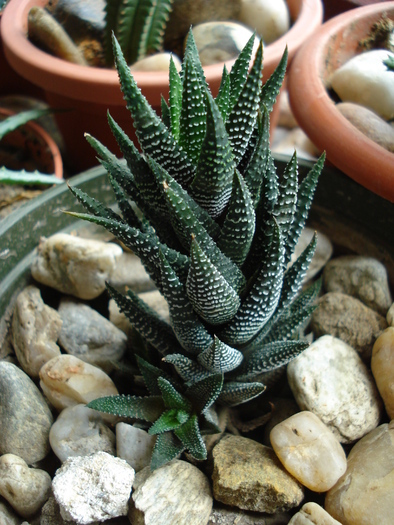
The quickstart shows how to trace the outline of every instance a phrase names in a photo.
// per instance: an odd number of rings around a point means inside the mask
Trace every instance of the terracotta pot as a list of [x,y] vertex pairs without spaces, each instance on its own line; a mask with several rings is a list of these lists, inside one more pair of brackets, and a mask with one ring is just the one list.
[[[116,145],[106,122],[107,108],[119,124],[131,135],[132,129],[130,116],[125,107],[123,97],[119,87],[117,74],[114,70],[95,68],[89,68],[69,63],[49,55],[34,46],[26,39],[27,17],[29,9],[34,5],[44,6],[48,0],[12,0],[4,11],[3,39],[6,56],[13,68],[24,77],[44,88],[47,101],[52,107],[69,108],[69,112],[60,113],[56,116],[60,130],[64,137],[68,154],[74,168],[79,171],[97,163],[93,151],[83,138],[83,132],[89,132],[111,149],[115,149]],[[310,36],[321,23],[323,14],[321,0],[288,0],[291,17],[295,22],[287,34],[266,48],[264,54],[264,77],[268,78],[278,63],[287,43],[291,59],[304,41]],[[135,72],[134,75],[138,85],[153,107],[159,112],[161,95],[168,96],[168,72]],[[204,67],[207,80],[213,93],[217,93],[223,68],[223,63]]]
[[[32,171],[37,170],[43,173],[54,174],[58,179],[63,179],[63,169],[62,156],[56,143],[48,133],[38,124],[32,121],[7,134],[2,140],[0,146],[0,166],[5,166],[10,169]],[[8,109],[0,108],[0,121],[15,113]]]
[[381,3],[382,0],[323,0],[324,8],[324,19],[325,21],[346,11],[359,7],[371,4]]
[[330,75],[341,65],[360,52],[357,43],[367,35],[373,23],[385,12],[394,19],[394,2],[390,1],[355,9],[338,16],[323,25],[298,53],[290,69],[288,81],[289,98],[294,115],[302,128],[317,147],[326,151],[328,160],[350,177],[367,188],[394,203],[394,155],[377,144],[355,128],[336,108],[326,89]]

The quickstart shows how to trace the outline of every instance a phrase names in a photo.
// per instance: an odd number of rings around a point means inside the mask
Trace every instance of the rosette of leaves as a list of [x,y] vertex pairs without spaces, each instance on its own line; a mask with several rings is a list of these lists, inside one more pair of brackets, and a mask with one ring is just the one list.
[[114,33],[129,65],[153,53],[162,51],[165,30],[172,8],[173,0],[106,0],[105,33],[105,38],[106,60],[108,65],[112,65],[113,61],[112,45],[111,43],[112,33]]
[[181,72],[170,65],[169,105],[163,99],[161,119],[151,108],[134,81],[118,43],[114,39],[114,53],[122,90],[133,119],[142,153],[109,115],[109,124],[125,158],[120,160],[94,138],[86,136],[107,171],[120,212],[116,212],[76,188],[70,189],[89,212],[74,215],[105,227],[138,255],[159,290],[169,304],[170,324],[166,323],[131,290],[126,297],[108,285],[109,292],[145,342],[144,352],[136,349],[138,364],[150,396],[126,395],[97,399],[88,406],[102,411],[147,422],[150,433],[158,435],[151,465],[154,469],[184,451],[201,460],[207,456],[202,434],[218,432],[213,403],[234,406],[260,395],[264,391],[267,377],[282,367],[309,345],[299,334],[314,308],[318,284],[302,290],[302,283],[316,246],[316,235],[296,261],[291,262],[293,252],[304,226],[324,160],[322,156],[299,185],[295,153],[282,174],[278,175],[269,146],[269,115],[280,89],[286,69],[287,50],[272,76],[262,85],[262,43],[250,68],[254,38],[250,40],[228,73],[225,67],[218,96],[213,97],[206,82],[193,38],[190,32]]

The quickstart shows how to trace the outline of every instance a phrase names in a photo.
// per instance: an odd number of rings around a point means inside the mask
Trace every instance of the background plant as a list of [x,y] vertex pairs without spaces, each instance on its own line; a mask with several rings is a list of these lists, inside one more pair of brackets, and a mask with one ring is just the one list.
[[105,227],[138,255],[158,289],[168,301],[171,324],[167,324],[132,291],[125,296],[109,285],[108,290],[141,336],[142,345],[135,349],[136,361],[150,396],[124,395],[98,399],[88,404],[91,408],[144,422],[150,433],[158,435],[151,465],[154,469],[185,451],[200,461],[207,455],[203,434],[219,432],[214,403],[233,407],[260,395],[279,370],[309,345],[302,336],[302,329],[314,308],[314,302],[319,290],[318,282],[301,291],[304,277],[316,246],[316,235],[297,260],[290,265],[292,255],[305,223],[324,159],[320,159],[299,185],[295,153],[283,173],[278,176],[269,145],[269,115],[280,89],[286,69],[287,50],[272,76],[262,85],[262,43],[249,70],[254,38],[250,39],[229,73],[224,67],[220,90],[215,100],[208,88],[193,37],[190,32],[180,74],[171,61],[169,105],[163,100],[161,118],[152,110],[135,83],[118,43],[114,40],[115,60],[123,93],[132,116],[142,153],[109,115],[109,124],[125,158],[121,161],[93,137],[87,136],[107,171],[120,210],[119,214],[76,188],[70,189],[90,213],[71,214]]

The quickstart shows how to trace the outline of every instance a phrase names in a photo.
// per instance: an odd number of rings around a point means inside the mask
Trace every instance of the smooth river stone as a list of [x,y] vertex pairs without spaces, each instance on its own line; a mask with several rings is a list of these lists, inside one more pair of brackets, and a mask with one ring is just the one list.
[[41,460],[50,452],[49,440],[49,433],[53,420],[52,414],[42,394],[30,378],[23,371],[13,364],[0,360],[0,454],[10,453],[19,456],[30,465]]
[[304,504],[300,511],[295,514],[288,523],[288,525],[342,525],[331,516],[321,507],[317,504],[313,502],[309,502]]
[[116,265],[116,261],[122,255],[122,248],[116,244],[81,238],[63,233],[59,233],[47,238],[41,238],[36,255],[32,263],[31,270],[34,279],[63,293],[75,296],[81,299],[89,300],[98,297],[105,289],[105,283],[109,278]]
[[59,346],[56,344],[62,327],[62,322],[58,312],[45,304],[42,299],[40,291],[36,286],[28,286],[18,295],[12,321],[12,339],[15,352],[19,363],[25,372],[32,378],[38,378],[39,370],[48,360],[61,354]]
[[306,350],[287,365],[287,374],[290,387],[300,408],[314,413],[327,425],[341,443],[351,443],[359,439],[376,427],[379,423],[381,414],[381,400],[374,381],[369,371],[354,349],[339,339],[329,336],[323,336],[312,343]]
[[89,364],[71,355],[61,355],[50,360],[40,369],[40,385],[44,393],[55,408],[60,411],[67,407],[87,403],[99,397],[114,395],[118,395],[117,389],[109,376],[99,368]]
[[394,327],[394,302],[390,307],[387,313],[386,320],[387,318],[387,322],[390,327]]
[[346,471],[346,455],[341,445],[327,426],[314,414],[307,411],[303,411],[294,415],[275,426],[270,433],[271,444],[276,454],[285,468],[304,486],[315,492],[324,492],[330,489]]
[[156,441],[156,437],[149,434],[144,430],[123,422],[119,422],[116,426],[116,446],[117,456],[126,461],[137,472],[150,465],[153,449]]
[[389,55],[394,57],[394,53],[387,50],[379,49],[365,52],[358,55],[349,60],[334,72],[330,80],[331,86],[343,102],[353,102],[369,108],[379,115],[384,119],[388,121],[394,118],[394,103],[393,72],[389,70],[383,62]]
[[161,71],[168,72],[170,65],[170,60],[172,56],[177,71],[181,71],[181,62],[179,58],[175,55],[171,53],[167,52],[162,52],[149,56],[138,61],[133,63],[130,67],[130,71]]
[[241,9],[238,20],[256,32],[263,40],[266,45],[276,40],[289,30],[290,24],[290,14],[285,0],[242,0],[241,5]]
[[371,368],[377,386],[384,403],[386,411],[391,421],[394,417],[394,327],[388,327],[383,333],[375,342],[372,353]]
[[327,494],[325,501],[325,508],[329,514],[339,521],[343,525],[392,525],[394,521],[394,507],[393,503],[394,485],[394,420],[390,423],[381,425],[363,438],[353,447],[349,454],[347,471]]

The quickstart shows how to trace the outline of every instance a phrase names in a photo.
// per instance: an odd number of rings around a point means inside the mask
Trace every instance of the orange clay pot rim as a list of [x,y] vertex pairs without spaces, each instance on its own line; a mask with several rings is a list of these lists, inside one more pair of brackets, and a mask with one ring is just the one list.
[[[322,66],[322,58],[329,41],[334,35],[343,30],[351,24],[357,25],[358,20],[387,11],[394,16],[394,1],[387,1],[350,10],[335,17],[323,24],[319,30],[302,47],[292,63],[288,80],[288,85],[290,101],[295,116],[301,127],[321,150],[325,149],[329,160],[336,166],[365,187],[390,201],[394,202],[394,155],[370,139],[356,128],[336,109],[334,101],[330,97],[321,76]],[[347,159],[349,152],[353,152],[360,157],[361,168],[353,167],[353,161]],[[320,118],[311,118],[311,114],[315,108],[319,111]],[[342,147],[346,143],[346,152]],[[300,99],[300,93],[305,93],[307,98],[302,94]]]
[[[52,156],[54,165],[54,175],[59,179],[63,180],[63,168],[62,157],[58,146],[46,130],[34,121],[30,121],[22,126],[28,128],[43,139],[48,146]],[[15,114],[15,112],[6,108],[0,107],[0,115],[6,117],[11,116]]]
[[[103,68],[86,67],[70,63],[47,54],[35,46],[26,38],[27,13],[31,6],[44,6],[48,0],[13,0],[4,10],[2,22],[2,36],[6,54],[11,63],[15,61],[26,68],[26,77],[34,75],[34,82],[50,90],[63,94],[59,81],[59,77],[75,78],[79,82],[84,82],[88,84],[96,83],[119,86],[117,72]],[[277,63],[282,55],[286,45],[288,45],[290,59],[305,40],[307,36],[311,35],[321,23],[323,15],[321,0],[301,0],[301,9],[295,22],[288,32],[276,41],[265,48],[265,61],[272,61]],[[133,71],[133,75],[141,89],[153,85],[156,89],[168,85],[168,72],[143,72]],[[221,76],[224,62],[204,67],[207,80]],[[231,67],[234,61],[228,61],[225,66]],[[40,70],[38,78],[33,69]],[[288,1],[293,4],[294,0]]]

